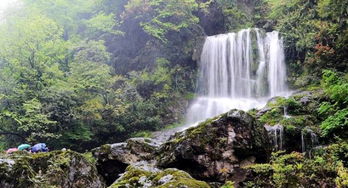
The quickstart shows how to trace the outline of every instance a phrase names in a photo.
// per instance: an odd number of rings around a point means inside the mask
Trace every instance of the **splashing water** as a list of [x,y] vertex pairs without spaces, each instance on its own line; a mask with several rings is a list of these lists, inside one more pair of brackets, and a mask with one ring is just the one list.
[[283,96],[287,94],[286,79],[286,67],[284,61],[283,43],[277,31],[265,33],[258,29],[245,29],[235,33],[230,33],[207,37],[202,52],[200,62],[200,73],[198,81],[198,97],[192,104],[188,110],[187,117],[187,124],[192,125],[204,120],[226,112],[234,108],[244,110],[249,110],[253,108],[260,108],[264,106],[269,98],[276,96]]

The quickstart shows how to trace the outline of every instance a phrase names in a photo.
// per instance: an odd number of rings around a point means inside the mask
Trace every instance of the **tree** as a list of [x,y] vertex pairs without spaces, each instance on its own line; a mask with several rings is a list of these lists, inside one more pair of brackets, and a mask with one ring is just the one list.
[[167,42],[166,35],[170,32],[178,32],[195,24],[199,23],[199,18],[194,15],[193,12],[198,10],[198,5],[195,0],[150,0],[148,1],[130,0],[126,6],[126,10],[125,15],[137,14],[139,11],[143,13],[144,21],[140,23],[146,33],[162,41],[163,42]]

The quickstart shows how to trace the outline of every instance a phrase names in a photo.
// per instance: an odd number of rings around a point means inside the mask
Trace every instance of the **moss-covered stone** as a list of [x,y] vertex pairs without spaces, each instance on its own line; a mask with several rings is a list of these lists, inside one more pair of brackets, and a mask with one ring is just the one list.
[[128,165],[138,162],[143,160],[148,161],[152,160],[154,158],[154,154],[158,147],[156,143],[152,140],[148,138],[131,138],[133,139],[128,139],[125,143],[107,144],[100,147],[92,150],[93,156],[97,159],[96,164],[98,171],[102,176],[104,178],[107,185],[111,185],[119,176],[119,174],[123,173]]
[[284,154],[284,152],[278,152],[273,154],[271,162],[268,164],[257,164],[246,167],[250,171],[245,181],[239,183],[239,186],[244,187],[268,187],[272,188],[285,187],[344,187],[344,183],[347,179],[346,174],[348,165],[343,162],[348,160],[347,159],[346,155],[341,155],[348,152],[348,144],[344,142],[338,144],[334,144],[324,148],[318,149],[317,151],[312,153],[312,158],[306,158],[302,153],[295,152],[288,154]]
[[236,110],[231,111],[201,123],[197,126],[175,135],[166,143],[162,145],[158,155],[158,159],[160,167],[174,167],[188,172],[195,178],[204,180],[224,182],[229,179],[237,182],[243,179],[244,170],[239,167],[247,163],[252,163],[256,161],[267,161],[268,155],[270,154],[268,137],[265,128],[256,122],[254,118],[245,112]]
[[[319,106],[324,97],[321,89],[315,89],[317,90],[305,91],[299,91],[287,98],[277,97],[270,100],[265,108],[253,112],[254,116],[263,124],[266,126],[279,126],[283,127],[282,140],[282,149],[287,151],[289,153],[296,151],[300,152],[305,150],[308,151],[323,141],[320,137],[321,133],[319,125],[322,119],[318,113]],[[268,129],[274,132],[269,132],[271,136],[275,133],[272,129]],[[302,147],[303,142],[306,145],[304,150]]]
[[208,188],[210,187],[207,183],[193,179],[189,174],[183,171],[176,169],[170,169],[160,170],[156,168],[149,164],[144,164],[140,164],[142,165],[137,164],[127,167],[126,172],[113,184],[108,188],[114,188],[129,187],[133,188],[140,187],[168,188],[184,187],[195,188]]
[[23,152],[15,153],[10,155],[2,154],[0,156],[0,185],[5,188],[8,187],[62,187],[80,188],[85,187],[102,187],[104,186],[97,173],[95,166],[82,155],[78,153],[70,151],[56,151],[52,152],[32,154]]
[[220,188],[235,188],[234,183],[235,182],[228,181]]

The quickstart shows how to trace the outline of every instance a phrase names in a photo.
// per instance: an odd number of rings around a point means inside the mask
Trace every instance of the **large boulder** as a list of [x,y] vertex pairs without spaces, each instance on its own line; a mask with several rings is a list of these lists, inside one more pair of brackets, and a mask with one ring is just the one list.
[[177,188],[181,187],[183,188],[187,187],[188,188],[208,188],[210,187],[207,183],[193,179],[189,174],[183,171],[176,169],[172,169],[174,168],[169,169],[161,170],[153,166],[153,164],[149,164],[145,162],[140,162],[129,166],[124,174],[112,184],[109,188],[127,187],[160,188],[170,187]]
[[104,183],[101,180],[93,163],[84,156],[78,153],[70,151],[54,151],[54,152],[31,154],[24,152],[17,152],[10,155],[4,154],[0,154],[0,188],[9,188],[24,187],[28,188],[33,187],[53,187],[76,188],[98,188],[105,187]]
[[97,160],[97,167],[98,171],[104,178],[107,184],[108,185],[112,184],[120,175],[121,173],[125,172],[127,166],[135,163],[141,161],[150,161],[154,158],[154,154],[158,146],[152,139],[146,138],[132,138],[123,143],[107,144],[92,150],[93,155]]
[[227,180],[231,180],[237,183],[244,180],[247,171],[243,167],[251,164],[255,162],[266,162],[270,155],[271,149],[267,133],[264,127],[259,124],[252,116],[245,112],[236,110],[233,110],[220,116],[206,121],[200,124],[196,127],[191,128],[183,132],[175,134],[168,142],[162,145],[158,153],[158,166],[168,168],[174,167],[185,171],[189,173],[195,178],[202,180],[223,182]]

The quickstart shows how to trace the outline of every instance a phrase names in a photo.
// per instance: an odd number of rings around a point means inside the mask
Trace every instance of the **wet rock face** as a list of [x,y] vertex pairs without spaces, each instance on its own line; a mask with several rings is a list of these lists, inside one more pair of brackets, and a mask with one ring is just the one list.
[[269,132],[269,137],[273,147],[273,151],[285,150],[288,154],[294,151],[299,152],[309,151],[312,148],[320,144],[320,137],[317,136],[320,130],[318,125],[321,123],[320,115],[317,110],[320,106],[320,102],[325,96],[321,90],[316,90],[314,91],[299,91],[286,98],[277,97],[269,101],[266,107],[260,110],[256,111],[255,116],[257,119],[261,121]]
[[210,187],[207,183],[193,179],[189,174],[183,171],[176,169],[171,168],[171,169],[160,170],[153,165],[145,162],[141,162],[133,164],[126,168],[126,172],[110,186],[110,188],[127,187],[137,187],[150,188],[162,187],[160,188],[169,187],[198,188],[208,188]]
[[153,155],[156,150],[158,146],[153,140],[146,138],[133,138],[128,140],[124,143],[111,144],[111,145],[107,144],[93,150],[92,151],[93,155],[97,160],[97,167],[98,171],[104,178],[107,184],[110,185],[119,177],[121,173],[125,172],[128,165],[141,161],[148,161],[154,159]]
[[270,154],[271,149],[267,133],[264,127],[258,124],[252,116],[242,111],[232,110],[232,111],[202,123],[198,126],[172,136],[171,140],[161,146],[158,158],[158,165],[165,168],[174,167],[189,172],[195,178],[208,181],[218,181],[223,182],[227,180],[232,180],[237,183],[245,178],[246,171],[242,167],[246,166],[255,162],[263,162],[267,161]]
[[95,166],[91,163],[82,155],[71,151],[53,151],[55,152],[32,154],[22,152],[11,154],[13,155],[0,154],[0,188],[33,187],[53,187],[76,188],[80,188],[84,187],[89,188],[100,188],[105,186],[98,175]]

